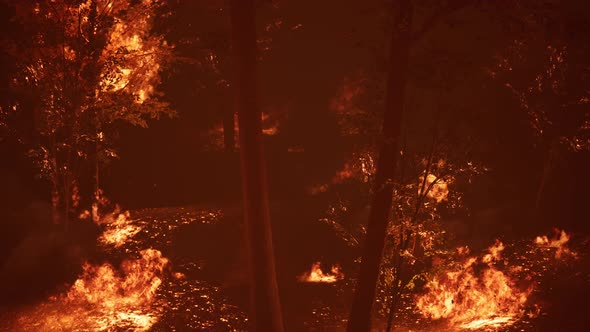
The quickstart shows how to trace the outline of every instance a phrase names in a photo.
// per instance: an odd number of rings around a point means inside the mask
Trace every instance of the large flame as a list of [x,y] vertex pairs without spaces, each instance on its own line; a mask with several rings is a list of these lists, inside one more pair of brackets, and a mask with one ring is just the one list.
[[498,261],[504,246],[501,242],[497,241],[495,245],[488,249],[488,253],[481,259],[474,257],[467,258],[459,269],[453,271],[440,274],[427,284],[427,293],[417,299],[417,306],[424,316],[435,319],[447,319],[454,326],[467,329],[476,329],[484,327],[491,327],[510,324],[523,314],[523,307],[531,290],[519,290],[509,276],[494,267],[492,263]]
[[83,274],[74,284],[67,295],[68,299],[76,301],[80,300],[105,307],[114,308],[125,306],[138,307],[150,303],[157,289],[161,283],[161,278],[164,268],[168,263],[168,259],[162,256],[160,251],[153,249],[147,249],[140,252],[142,258],[124,261],[121,265],[121,274],[109,264],[97,266],[88,264],[83,265]]
[[317,262],[312,265],[311,270],[302,274],[302,275],[298,277],[299,281],[305,282],[326,283],[333,283],[344,278],[344,274],[342,273],[339,265],[333,265],[331,269],[331,273],[324,273],[321,268],[321,262]]
[[[116,21],[108,36],[108,43],[103,52],[103,56],[106,60],[115,55],[120,62],[126,64],[117,66],[114,71],[102,75],[101,87],[103,91],[117,91],[126,90],[134,96],[136,102],[141,104],[154,93],[154,85],[158,78],[163,51],[167,47],[166,43],[149,37],[149,31],[151,27],[151,13],[147,12],[150,7],[150,0],[142,0],[141,2],[147,9],[143,13],[139,11],[132,22],[125,22],[117,15],[129,12],[129,8],[117,8],[118,10],[112,10]],[[109,5],[113,4],[109,0]]]
[[81,275],[70,288],[66,294],[55,296],[17,317],[11,330],[20,331],[111,331],[117,330],[136,331],[148,331],[160,318],[161,312],[154,307],[156,291],[162,282],[163,273],[168,261],[158,250],[152,249],[140,251],[141,257],[137,259],[124,261],[118,270],[110,264],[96,265],[85,264]]

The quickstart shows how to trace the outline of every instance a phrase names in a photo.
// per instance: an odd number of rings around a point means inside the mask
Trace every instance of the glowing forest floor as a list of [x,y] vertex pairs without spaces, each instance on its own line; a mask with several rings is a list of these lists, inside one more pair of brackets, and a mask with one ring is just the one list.
[[[67,289],[39,303],[10,309],[0,316],[0,330],[7,331],[243,331],[247,323],[247,273],[244,265],[239,212],[193,207],[136,210],[126,219],[121,219],[116,225],[106,226],[102,249],[110,268],[101,270],[96,266],[85,271],[83,287]],[[274,217],[278,276],[288,331],[343,331],[352,294],[356,252],[345,245],[324,225],[316,221],[286,222],[279,217],[292,218],[286,211]],[[537,249],[529,239],[506,245],[506,266],[522,266],[519,277],[535,281],[535,287],[526,310],[535,315],[524,315],[516,320],[472,329],[476,331],[586,331],[590,323],[588,312],[590,300],[590,265],[587,250],[589,246],[588,238],[577,236],[570,247],[578,253],[575,261],[564,264],[552,259],[554,252]],[[462,329],[445,321],[435,321],[422,317],[414,306],[413,296],[408,296],[395,319],[397,331],[454,331]],[[344,279],[334,283],[301,283],[297,277],[307,270],[315,260],[328,265],[339,262],[345,275]],[[378,331],[383,330],[383,321],[379,321],[374,328]],[[98,275],[107,271],[111,275]]]

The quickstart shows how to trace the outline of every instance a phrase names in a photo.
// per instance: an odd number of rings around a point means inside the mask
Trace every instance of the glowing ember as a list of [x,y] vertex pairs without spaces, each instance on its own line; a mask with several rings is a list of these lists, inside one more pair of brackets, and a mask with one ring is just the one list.
[[321,263],[317,262],[311,265],[312,266],[310,271],[303,274],[297,279],[302,282],[328,283],[333,283],[344,278],[344,274],[341,272],[341,268],[337,265],[333,265],[331,269],[331,273],[324,273],[321,268]]
[[426,285],[428,292],[417,299],[417,306],[424,316],[435,319],[447,319],[454,326],[466,329],[476,329],[484,327],[493,327],[503,325],[509,325],[522,315],[524,305],[531,290],[522,291],[516,288],[513,281],[505,274],[494,267],[492,263],[499,260],[501,251],[505,248],[498,240],[495,245],[488,249],[489,253],[481,259],[473,257],[467,258],[458,270],[447,272],[437,276]]
[[556,250],[555,257],[559,259],[566,256],[575,257],[578,255],[565,246],[569,242],[571,235],[562,230],[560,231],[556,229],[555,232],[556,234],[554,238],[550,239],[546,236],[537,236],[534,242],[537,246],[544,248],[555,248]]

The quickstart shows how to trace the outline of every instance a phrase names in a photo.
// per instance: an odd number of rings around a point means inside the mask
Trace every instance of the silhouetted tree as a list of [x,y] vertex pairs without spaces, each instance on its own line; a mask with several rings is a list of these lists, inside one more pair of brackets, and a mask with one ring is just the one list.
[[276,278],[271,227],[268,202],[267,183],[262,144],[262,131],[261,112],[258,107],[257,94],[256,64],[257,60],[255,12],[255,0],[232,0],[231,5],[232,39],[233,58],[235,67],[234,85],[235,103],[239,119],[239,131],[243,200],[250,273],[252,331],[283,331],[283,324]]
[[349,332],[370,331],[371,313],[388,223],[392,204],[393,184],[393,179],[397,162],[399,139],[403,112],[410,43],[410,33],[413,10],[411,0],[400,0],[392,34],[386,102],[382,132],[382,140],[373,188],[371,206],[358,281],[347,328]]

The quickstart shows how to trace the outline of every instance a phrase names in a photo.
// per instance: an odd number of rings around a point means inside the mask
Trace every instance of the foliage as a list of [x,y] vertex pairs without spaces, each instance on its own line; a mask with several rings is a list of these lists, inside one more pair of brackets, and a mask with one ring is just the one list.
[[10,47],[17,62],[18,70],[12,80],[12,87],[19,97],[5,112],[28,113],[34,122],[33,133],[20,132],[23,142],[32,148],[30,154],[40,168],[39,174],[50,180],[52,187],[54,208],[61,204],[66,216],[76,204],[80,176],[90,167],[87,163],[94,162],[97,182],[99,165],[116,156],[113,144],[117,124],[122,122],[146,128],[148,119],[156,119],[163,115],[172,116],[174,113],[155,90],[159,82],[159,71],[173,50],[163,38],[153,33],[152,26],[155,12],[161,5],[160,1],[145,0],[137,1],[88,0],[84,1],[40,1],[10,2],[16,12],[15,18],[30,39],[23,41],[17,38],[11,41]]
[[[538,41],[518,40],[499,58],[496,68],[490,74],[505,85],[512,92],[519,102],[522,110],[527,114],[530,125],[540,145],[546,149],[550,149],[558,145],[575,152],[590,149],[590,92],[583,88],[588,77],[587,69],[584,64],[569,62],[568,45],[546,45]],[[533,53],[540,55],[541,61],[535,63],[530,60]]]

